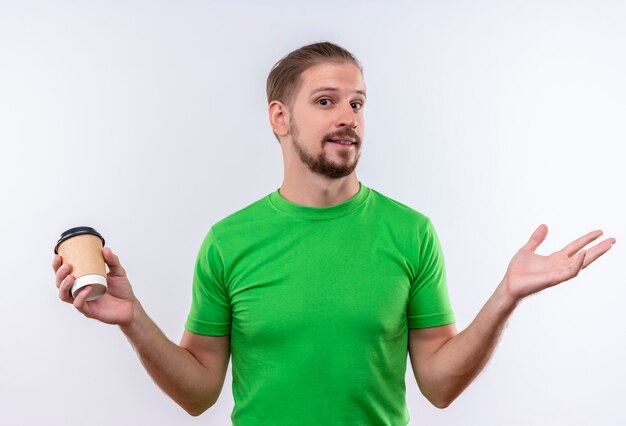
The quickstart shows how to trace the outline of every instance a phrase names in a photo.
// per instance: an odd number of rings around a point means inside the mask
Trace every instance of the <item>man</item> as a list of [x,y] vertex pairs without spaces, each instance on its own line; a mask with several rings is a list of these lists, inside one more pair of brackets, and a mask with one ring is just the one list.
[[297,49],[278,62],[269,74],[267,86],[270,124],[283,152],[284,180],[280,189],[212,225],[199,251],[193,279],[193,301],[180,346],[168,340],[146,314],[135,295],[117,256],[107,247],[102,252],[109,269],[107,294],[97,301],[87,302],[88,287],[73,300],[69,293],[72,283],[71,268],[57,255],[52,263],[61,300],[72,304],[86,316],[120,326],[136,350],[144,366],[160,388],[192,415],[199,415],[215,403],[221,391],[232,350],[234,408],[231,418],[235,425],[403,425],[409,422],[404,383],[408,351],[416,380],[423,395],[438,408],[447,407],[481,371],[491,355],[505,322],[522,298],[569,279],[610,249],[616,239],[610,238],[585,251],[584,247],[602,234],[600,230],[588,233],[547,257],[533,253],[548,234],[546,225],[540,225],[511,261],[503,279],[471,325],[458,334],[448,298],[443,254],[434,228],[428,217],[361,184],[355,173],[363,143],[366,90],[360,65],[349,52],[331,43],[318,43]]

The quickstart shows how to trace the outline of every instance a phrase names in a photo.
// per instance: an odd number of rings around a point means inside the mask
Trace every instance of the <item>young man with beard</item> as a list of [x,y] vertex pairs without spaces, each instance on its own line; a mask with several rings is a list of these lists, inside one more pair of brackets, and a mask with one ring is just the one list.
[[362,70],[357,60],[347,51],[332,43],[318,43],[297,49],[278,62],[269,74],[267,86],[270,124],[283,152],[285,177],[279,189],[211,226],[197,256],[193,285],[193,301],[180,345],[168,340],[146,314],[134,294],[118,257],[105,247],[102,252],[109,267],[107,294],[97,301],[85,302],[89,290],[81,291],[74,300],[69,293],[73,279],[70,266],[56,256],[53,262],[60,299],[73,305],[86,316],[120,326],[156,383],[189,413],[196,416],[215,404],[221,391],[231,353],[235,407],[231,417],[234,425],[406,425],[409,419],[404,392],[407,351],[419,389],[431,403],[440,408],[448,406],[480,372],[491,355],[506,321],[522,298],[569,279],[611,248],[616,239],[607,239],[587,250],[582,249],[603,234],[600,230],[588,233],[548,257],[533,253],[547,235],[547,227],[541,224],[511,261],[502,281],[473,322],[458,334],[447,293],[444,259],[435,229],[428,217],[363,185],[355,173],[364,138],[363,110],[367,99]]

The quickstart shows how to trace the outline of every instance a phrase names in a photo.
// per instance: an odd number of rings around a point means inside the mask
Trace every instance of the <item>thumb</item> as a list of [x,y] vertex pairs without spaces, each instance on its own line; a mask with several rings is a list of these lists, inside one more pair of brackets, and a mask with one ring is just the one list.
[[541,224],[534,232],[527,243],[521,248],[524,250],[528,250],[534,252],[540,244],[544,241],[548,231],[547,225]]
[[119,257],[112,252],[110,248],[105,247],[101,250],[105,261],[109,268],[109,273],[114,276],[125,276],[126,274],[124,269],[119,261]]

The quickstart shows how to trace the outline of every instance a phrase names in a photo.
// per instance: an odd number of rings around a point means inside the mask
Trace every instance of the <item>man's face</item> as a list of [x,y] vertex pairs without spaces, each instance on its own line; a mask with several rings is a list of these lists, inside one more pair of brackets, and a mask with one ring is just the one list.
[[[363,109],[366,99],[364,82],[360,71],[354,64],[341,64],[323,63],[310,68],[301,75],[302,84],[294,99],[290,112],[289,125],[293,149],[302,164],[315,173],[334,179],[348,176],[355,170],[360,156],[364,127]],[[338,141],[350,141],[352,144],[343,144]]]

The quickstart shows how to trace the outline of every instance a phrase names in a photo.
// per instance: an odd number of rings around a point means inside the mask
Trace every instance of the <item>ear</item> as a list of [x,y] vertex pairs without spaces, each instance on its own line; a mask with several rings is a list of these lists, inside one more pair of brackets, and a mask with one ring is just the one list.
[[271,102],[268,106],[270,124],[274,133],[279,136],[286,136],[289,132],[289,112],[286,106],[281,102],[276,100]]

